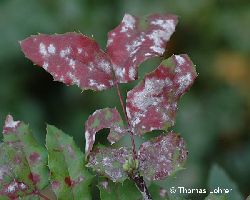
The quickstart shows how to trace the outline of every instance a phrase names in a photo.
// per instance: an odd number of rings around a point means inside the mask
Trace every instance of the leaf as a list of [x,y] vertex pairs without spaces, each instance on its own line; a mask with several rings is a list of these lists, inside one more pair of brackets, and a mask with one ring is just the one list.
[[99,183],[98,187],[100,191],[100,194],[101,200],[142,200],[142,196],[141,194],[136,187],[134,183],[130,180],[123,181],[125,182],[121,184],[119,183],[114,183],[110,181],[103,179],[104,180],[100,180]]
[[174,55],[168,59],[164,60],[157,69],[150,73],[146,75],[143,81],[141,82],[127,94],[126,108],[131,127],[133,131],[136,135],[141,135],[146,132],[154,130],[163,130],[169,127],[174,125],[177,108],[177,103],[180,97],[190,88],[194,81],[197,76],[194,65],[190,59],[187,55]]
[[45,148],[41,147],[35,140],[31,133],[28,126],[22,122],[18,121],[14,121],[12,116],[8,115],[6,119],[5,124],[3,130],[3,137],[4,143],[1,144],[0,149],[0,195],[8,197],[11,199],[27,195],[29,193],[33,196],[34,200],[37,197],[34,191],[40,190],[48,185],[47,153]]
[[121,23],[113,30],[108,33],[107,52],[111,58],[113,63],[113,67],[115,72],[116,78],[120,83],[125,83],[137,79],[137,68],[139,64],[148,59],[154,57],[163,55],[165,51],[166,45],[171,36],[175,30],[175,27],[177,23],[177,16],[173,15],[160,15],[156,14],[141,18],[136,17],[129,14],[125,14]]
[[138,154],[139,166],[140,171],[144,178],[151,180],[162,180],[166,177],[169,176],[175,172],[180,169],[187,157],[187,151],[185,146],[184,141],[178,134],[173,133],[169,133],[166,135],[162,135],[152,139],[151,141],[145,142],[140,146]]
[[128,178],[127,173],[123,170],[123,166],[125,162],[128,158],[132,156],[132,150],[125,147],[122,147],[118,149],[115,149],[103,147],[100,147],[95,149],[89,154],[89,158],[87,166],[91,168],[95,171],[102,175],[103,175],[108,178],[115,182],[122,182],[126,179]]
[[120,139],[123,135],[127,133],[127,131],[124,126],[123,121],[119,113],[116,109],[117,108],[104,108],[106,109],[101,109],[94,112],[88,119],[85,124],[85,141],[86,139],[85,151],[86,157],[88,156],[93,147],[93,145],[95,141],[95,136],[97,132],[104,128],[109,128],[110,132],[108,136],[108,140],[112,143],[114,143]]
[[228,200],[228,198],[224,195],[220,195],[210,194],[204,199],[207,200]]
[[83,35],[71,32],[70,33],[50,35],[42,34],[30,37],[20,42],[22,50],[26,56],[36,64],[41,66],[53,76],[55,80],[65,83],[67,85],[71,85],[75,84],[84,90],[88,89],[97,90],[103,90],[112,87],[113,83],[112,66],[109,59],[105,53],[101,50],[99,46],[94,40]]
[[69,200],[78,199],[89,200],[91,199],[90,192],[90,185],[92,177],[85,167],[84,156],[80,150],[75,144],[72,137],[65,134],[60,130],[53,126],[49,125],[48,124],[47,129],[46,144],[48,151],[49,156],[48,165],[51,172],[51,182],[52,188],[56,195],[59,200]]
[[[236,185],[228,176],[222,168],[215,164],[214,164],[211,169],[210,172],[208,184],[209,188],[209,190],[215,193],[217,192],[218,188],[221,189],[223,189],[223,194],[227,200],[235,200],[235,199],[239,200],[243,200],[243,198]],[[225,190],[226,188],[227,190],[227,191]],[[219,192],[218,194],[220,194]]]

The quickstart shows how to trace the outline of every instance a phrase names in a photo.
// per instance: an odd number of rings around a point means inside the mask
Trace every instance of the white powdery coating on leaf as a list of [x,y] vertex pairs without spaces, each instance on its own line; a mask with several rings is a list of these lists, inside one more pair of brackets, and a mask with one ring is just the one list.
[[75,75],[70,72],[67,73],[67,74],[70,79],[71,79],[73,83],[77,85],[79,88],[80,84],[80,81]]
[[69,47],[65,48],[65,49],[60,51],[60,56],[63,58],[71,53],[71,51]]
[[117,67],[115,73],[117,77],[123,78],[125,74],[125,68],[118,67],[118,69]]
[[138,39],[133,41],[131,45],[126,45],[127,52],[132,56],[137,53],[137,52],[140,48],[142,45],[142,44],[145,40],[144,36],[140,36]]
[[46,70],[47,70],[49,66],[48,62],[44,62],[42,67]]
[[134,79],[136,74],[136,71],[134,67],[130,67],[129,72],[129,77],[130,79]]
[[83,50],[82,48],[77,48],[78,53],[80,54],[84,51]]
[[102,90],[107,88],[108,87],[103,84],[100,84],[95,81],[97,80],[90,79],[89,80],[88,84],[93,87],[95,87],[99,90]]
[[12,116],[10,115],[8,115],[5,122],[5,127],[8,128],[16,128],[20,122],[21,121],[14,121]]
[[160,26],[160,27],[171,35],[175,29],[175,25],[174,20],[168,20],[158,19],[156,20],[151,22],[151,24]]
[[154,95],[156,95],[160,93],[165,85],[165,81],[163,80],[158,80],[154,78],[149,79],[148,77],[145,81],[145,86],[142,91],[137,92],[134,94],[134,98],[132,100],[133,105],[141,110],[145,110],[151,105],[156,105],[162,101],[162,97],[154,97]]
[[180,55],[176,55],[175,57],[177,61],[178,65],[183,65],[185,63],[185,59],[181,56]]
[[18,184],[15,180],[6,188],[6,192],[9,193],[14,193],[18,188]]
[[92,150],[88,148],[90,148],[90,143],[94,142],[95,140],[95,134],[90,134],[87,130],[85,133],[85,139],[86,143],[85,148],[85,153],[87,157],[89,152],[87,152]]
[[50,44],[47,49],[49,50],[47,51],[51,54],[55,54],[56,50],[55,46],[52,44]]
[[162,47],[162,44],[169,39],[171,34],[169,34],[169,33],[162,30],[154,30],[153,32],[148,35],[148,38],[152,40],[154,45],[149,48],[151,49],[155,52],[161,54],[163,54],[165,50],[166,49]]
[[69,60],[69,64],[74,70],[75,68],[75,64],[76,64],[75,60],[71,59]]
[[44,43],[40,43],[39,46],[39,51],[42,56],[47,56],[48,54],[47,49],[46,51],[46,47]]
[[125,15],[122,21],[124,25],[123,24],[121,32],[125,32],[129,30],[127,29],[133,29],[135,25],[135,21],[134,17],[128,14],[125,14]]
[[105,73],[110,74],[112,72],[111,65],[110,63],[104,60],[102,60],[98,62],[98,67],[104,71]]
[[182,90],[185,90],[186,87],[190,85],[192,81],[192,77],[191,73],[188,73],[184,75],[179,77],[177,81],[178,84],[179,82],[179,87],[176,93],[179,94],[185,91]]
[[155,52],[161,54],[163,54],[165,50],[165,46],[163,47],[164,42],[169,40],[170,37],[173,33],[175,29],[175,27],[174,20],[167,20],[157,19],[159,20],[152,21],[151,24],[160,26],[163,30],[155,30],[147,36],[152,40],[153,40],[154,45],[151,47],[150,48]]

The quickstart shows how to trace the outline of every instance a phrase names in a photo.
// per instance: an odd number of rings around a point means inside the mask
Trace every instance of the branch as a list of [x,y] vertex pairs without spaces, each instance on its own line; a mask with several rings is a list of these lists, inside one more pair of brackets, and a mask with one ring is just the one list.
[[127,118],[127,113],[124,105],[123,100],[119,86],[116,80],[115,83],[115,84],[119,98],[122,109],[125,116],[126,122],[127,122],[130,135],[132,146],[133,159],[136,160],[137,158],[136,149],[135,145],[134,136],[133,131],[132,133],[130,126],[131,128],[129,121],[128,116]]

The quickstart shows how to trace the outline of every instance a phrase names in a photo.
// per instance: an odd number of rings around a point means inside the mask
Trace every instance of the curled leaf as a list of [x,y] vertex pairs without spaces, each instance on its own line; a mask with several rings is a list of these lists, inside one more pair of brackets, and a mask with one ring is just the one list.
[[0,195],[7,197],[11,199],[15,199],[30,194],[34,199],[38,198],[36,193],[34,191],[40,190],[48,185],[48,179],[47,158],[47,154],[45,148],[41,146],[36,142],[29,129],[28,125],[20,121],[14,121],[12,116],[8,115],[6,119],[5,124],[3,130],[3,137],[4,143],[0,144]]
[[161,180],[170,175],[174,172],[181,168],[182,164],[186,160],[187,156],[187,152],[184,141],[180,136],[174,133],[169,133],[166,135],[162,135],[153,139],[153,140],[144,143],[140,146],[138,154],[139,164],[139,168],[142,175],[149,180]]
[[92,149],[95,141],[95,137],[96,133],[102,129],[106,128],[110,128],[110,132],[108,136],[108,140],[112,143],[113,143],[119,140],[127,131],[124,126],[123,121],[118,111],[114,108],[104,108],[106,109],[101,109],[94,112],[88,119],[85,124],[85,141],[86,139],[85,152],[86,156],[89,156],[88,155]]
[[97,90],[103,90],[112,87],[113,83],[112,66],[109,59],[105,53],[101,50],[99,46],[94,40],[83,35],[71,32],[70,33],[50,35],[42,34],[30,37],[20,42],[22,50],[26,56],[36,64],[41,66],[53,76],[55,80],[65,83],[67,85],[71,85],[75,84],[84,90],[88,89]]
[[195,68],[190,58],[186,55],[174,55],[168,59],[164,60],[157,68],[157,69],[145,76],[144,80],[138,84],[135,88],[128,92],[127,96],[126,107],[127,112],[130,123],[133,130],[135,134],[140,135],[146,132],[154,130],[163,130],[169,127],[174,125],[177,108],[177,103],[181,95],[182,95],[190,88],[194,81],[197,75]]
[[125,83],[137,79],[137,69],[139,64],[148,59],[154,57],[163,55],[165,51],[166,45],[171,36],[175,30],[175,27],[177,23],[177,16],[173,15],[162,15],[156,14],[141,18],[139,18],[129,14],[125,14],[121,23],[113,30],[109,32],[108,37],[107,48],[107,52],[112,60],[116,78],[120,83]]
[[51,173],[51,177],[50,179],[53,191],[54,191],[58,199],[65,199],[69,200],[78,199],[90,200],[91,199],[89,186],[91,182],[92,176],[87,170],[84,165],[84,156],[80,150],[76,145],[73,140],[73,138],[65,134],[60,130],[53,126],[48,125],[47,128],[46,144],[48,151],[49,156],[48,165]]
[[94,150],[89,154],[89,158],[87,166],[91,168],[95,171],[102,175],[103,175],[108,178],[115,182],[122,182],[128,178],[127,173],[123,170],[123,166],[127,159],[132,156],[132,152],[129,148],[122,147],[118,149],[106,148],[105,147],[101,148],[99,147]]

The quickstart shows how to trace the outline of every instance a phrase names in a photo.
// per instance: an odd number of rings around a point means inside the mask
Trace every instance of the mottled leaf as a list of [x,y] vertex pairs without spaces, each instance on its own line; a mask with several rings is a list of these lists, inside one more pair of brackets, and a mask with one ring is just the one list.
[[138,84],[135,88],[128,92],[127,96],[126,107],[128,117],[130,121],[131,127],[136,135],[140,135],[146,132],[154,130],[163,130],[169,127],[174,125],[177,108],[177,103],[181,95],[182,95],[190,88],[194,81],[197,75],[195,68],[189,57],[186,55],[174,55],[168,59],[164,60],[157,68],[157,69],[145,76],[144,80]]
[[140,192],[138,190],[135,185],[131,180],[127,180],[122,183],[123,184],[117,183],[113,183],[112,181],[104,180],[104,179],[99,181],[98,187],[100,191],[100,194],[101,200],[142,200],[142,196]]
[[179,170],[183,164],[187,157],[187,151],[185,147],[184,140],[178,135],[174,133],[169,133],[166,135],[162,135],[155,138],[150,141],[144,143],[140,146],[138,154],[139,164],[139,168],[142,175],[149,180],[161,180]]
[[47,155],[46,149],[38,144],[33,137],[30,130],[28,126],[22,122],[18,121],[14,121],[11,115],[8,115],[6,119],[3,131],[4,143],[0,147],[0,193],[2,196],[6,196],[10,198],[10,199],[14,199],[20,196],[24,196],[30,193],[35,200],[37,197],[34,191],[43,189],[48,183]]
[[115,149],[103,147],[99,147],[95,149],[89,154],[89,158],[87,166],[92,168],[93,170],[106,177],[114,181],[115,182],[123,182],[126,178],[127,180],[127,175],[125,171],[123,170],[123,166],[125,162],[128,158],[132,156],[132,153],[130,149],[124,147],[118,148],[120,149]]
[[88,89],[97,90],[103,90],[111,87],[113,83],[112,67],[109,59],[94,40],[81,34],[73,33],[49,35],[41,34],[36,36],[32,36],[22,41],[21,42],[21,47],[26,56],[36,64],[41,66],[53,76],[56,81],[60,81],[68,85],[76,84],[77,85],[84,90]]
[[166,47],[167,42],[175,30],[175,27],[177,23],[177,16],[173,15],[160,15],[156,14],[141,18],[136,17],[126,13],[120,25],[113,30],[108,34],[107,51],[111,58],[114,66],[113,66],[117,81],[125,83],[137,79],[137,66],[147,59],[157,56],[161,56],[164,52]]
[[93,147],[93,145],[95,141],[95,137],[96,133],[102,129],[106,128],[110,128],[110,132],[108,136],[108,140],[112,143],[113,143],[119,140],[127,131],[124,126],[123,121],[118,111],[114,108],[104,108],[106,109],[101,109],[94,112],[88,119],[85,124],[85,138],[86,142],[85,149],[85,156],[88,156]]
[[89,200],[91,199],[89,186],[91,182],[92,176],[87,170],[85,166],[83,153],[80,150],[75,144],[72,137],[65,134],[60,130],[53,126],[48,125],[47,128],[46,144],[48,151],[49,157],[48,164],[51,174],[51,179],[50,179],[53,191],[54,191],[58,199],[67,200],[80,199],[85,200]]

